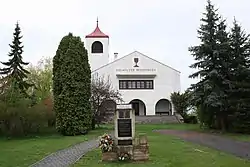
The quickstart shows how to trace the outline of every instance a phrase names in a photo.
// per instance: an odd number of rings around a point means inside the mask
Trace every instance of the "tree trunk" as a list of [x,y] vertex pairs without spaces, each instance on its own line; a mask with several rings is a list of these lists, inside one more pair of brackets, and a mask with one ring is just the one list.
[[222,113],[221,115],[220,124],[222,132],[226,132],[227,130],[227,118],[226,120],[227,117],[225,113]]
[[96,129],[95,128],[96,122],[95,118],[96,117],[92,118],[92,130]]
[[214,125],[214,129],[219,130],[221,129],[221,115],[219,114],[217,114],[215,118],[216,118],[213,124],[214,124],[213,127]]

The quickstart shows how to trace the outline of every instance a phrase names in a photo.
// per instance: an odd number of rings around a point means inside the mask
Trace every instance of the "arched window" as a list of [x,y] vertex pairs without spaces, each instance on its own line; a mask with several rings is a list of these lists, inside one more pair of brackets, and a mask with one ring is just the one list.
[[103,53],[103,46],[101,42],[100,41],[96,41],[92,44],[91,51],[93,53]]

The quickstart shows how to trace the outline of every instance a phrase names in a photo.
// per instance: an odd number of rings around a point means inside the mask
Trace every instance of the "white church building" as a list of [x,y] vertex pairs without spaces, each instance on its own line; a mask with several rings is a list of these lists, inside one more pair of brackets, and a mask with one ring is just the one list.
[[136,115],[174,115],[174,110],[173,106],[171,103],[170,96],[172,92],[177,92],[181,90],[180,85],[180,73],[179,71],[152,58],[137,51],[131,53],[120,58],[117,58],[117,53],[114,53],[114,61],[109,62],[110,57],[109,52],[109,36],[103,33],[100,29],[97,20],[97,25],[94,31],[90,34],[85,36],[85,46],[88,51],[89,60],[90,68],[91,66],[92,75],[98,73],[99,76],[108,76],[111,81],[113,87],[118,90],[122,94],[122,98],[125,103],[131,103]]

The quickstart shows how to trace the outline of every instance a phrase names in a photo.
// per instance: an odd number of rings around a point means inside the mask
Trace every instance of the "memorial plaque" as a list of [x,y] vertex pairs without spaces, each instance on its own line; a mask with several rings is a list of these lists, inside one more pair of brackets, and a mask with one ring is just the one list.
[[118,140],[118,145],[126,145],[124,146],[128,145],[132,145],[132,140]]
[[118,121],[118,137],[132,137],[132,128],[131,119],[120,119],[116,120]]

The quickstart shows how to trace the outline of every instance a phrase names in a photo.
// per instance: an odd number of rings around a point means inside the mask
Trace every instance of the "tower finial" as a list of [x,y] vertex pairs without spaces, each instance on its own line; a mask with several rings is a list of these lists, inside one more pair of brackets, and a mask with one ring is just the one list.
[[98,16],[97,18],[97,27],[98,25]]

